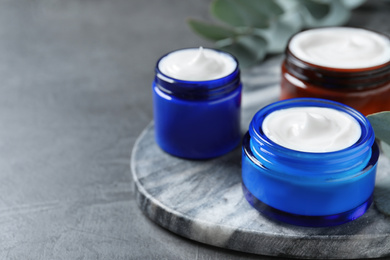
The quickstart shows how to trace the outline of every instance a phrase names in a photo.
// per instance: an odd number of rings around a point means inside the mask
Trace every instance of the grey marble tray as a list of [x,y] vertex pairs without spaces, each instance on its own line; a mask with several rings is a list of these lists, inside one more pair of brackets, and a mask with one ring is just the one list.
[[[331,228],[314,228],[300,227],[270,220],[265,218],[249,205],[243,195],[241,187],[241,151],[240,147],[224,156],[215,159],[203,161],[194,161],[181,159],[171,156],[160,149],[154,141],[154,130],[152,122],[142,133],[135,144],[131,160],[132,173],[136,187],[137,197],[139,206],[146,216],[163,227],[177,234],[190,239],[216,246],[229,249],[263,255],[297,258],[328,259],[339,259],[376,258],[390,255],[390,218],[380,213],[373,204],[365,215],[352,222]],[[242,128],[244,133],[254,113],[263,106],[277,99],[278,93],[278,87],[272,84],[267,87],[257,90],[253,90],[244,93],[243,99]],[[381,155],[378,170],[378,181],[389,172],[389,160]]]

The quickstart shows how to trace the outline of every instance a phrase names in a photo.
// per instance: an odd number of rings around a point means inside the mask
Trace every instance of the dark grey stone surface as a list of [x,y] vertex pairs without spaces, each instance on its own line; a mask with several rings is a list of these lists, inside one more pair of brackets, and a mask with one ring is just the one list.
[[[157,0],[138,1],[134,0],[1,0],[0,5],[0,235],[0,259],[228,259],[271,259],[265,257],[226,250],[185,239],[170,232],[149,220],[137,206],[134,186],[129,165],[130,154],[136,139],[152,119],[152,102],[150,86],[153,78],[155,61],[163,54],[174,49],[201,45],[212,46],[191,32],[185,22],[188,16],[208,18],[209,1]],[[355,11],[351,21],[352,25],[364,25],[389,33],[389,6],[382,1],[370,1],[367,5]]]

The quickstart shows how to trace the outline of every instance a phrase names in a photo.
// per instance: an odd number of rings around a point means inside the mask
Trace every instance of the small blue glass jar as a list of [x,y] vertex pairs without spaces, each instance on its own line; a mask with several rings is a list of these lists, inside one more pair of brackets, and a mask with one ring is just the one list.
[[[277,102],[265,107],[256,113],[251,122],[248,131],[243,140],[242,155],[242,184],[245,197],[251,205],[266,216],[285,222],[296,225],[316,227],[338,225],[355,219],[363,215],[372,203],[379,149],[375,142],[374,132],[368,120],[359,112],[343,104],[323,99],[305,98],[297,98]],[[332,152],[318,153],[295,151],[276,144],[265,135],[262,129],[263,120],[272,112],[282,109],[305,106],[310,107],[322,107],[334,109],[345,112],[354,118],[359,124],[361,128],[361,135],[358,141],[348,148]]]
[[230,57],[231,61],[235,63],[235,69],[230,74],[217,79],[200,81],[196,81],[182,80],[171,77],[161,72],[159,65],[160,61],[170,53],[167,54],[160,58],[156,66],[156,74],[155,79],[152,85],[154,108],[154,116],[155,138],[158,145],[165,151],[175,156],[190,159],[206,159],[216,157],[224,154],[230,151],[240,143],[241,137],[240,131],[241,95],[242,85],[240,81],[240,74],[238,62],[232,55],[214,50]]

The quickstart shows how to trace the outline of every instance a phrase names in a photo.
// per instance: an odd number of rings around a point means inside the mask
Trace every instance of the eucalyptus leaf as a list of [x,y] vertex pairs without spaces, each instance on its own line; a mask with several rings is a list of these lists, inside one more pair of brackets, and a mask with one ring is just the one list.
[[241,67],[247,67],[251,66],[265,57],[267,48],[267,44],[266,40],[262,37],[253,35],[243,35],[237,37],[233,40],[231,39],[227,39],[216,42],[216,46],[220,49],[230,53],[236,56],[239,61]]
[[305,26],[309,28],[312,27],[335,26],[339,25],[344,24],[347,22],[350,17],[351,13],[349,9],[343,4],[341,0],[333,0],[329,2],[330,9],[328,15],[320,19],[316,19],[307,9],[302,10],[302,16]]
[[282,8],[284,13],[288,12],[299,13],[299,10],[301,6],[301,3],[299,1],[283,0],[275,0],[276,3]]
[[246,24],[245,11],[239,8],[238,9],[238,4],[233,0],[216,0],[211,3],[211,14],[220,20],[230,25],[235,26],[242,26]]
[[378,210],[382,213],[386,215],[390,216],[390,176],[384,177],[381,181],[376,183],[374,191],[374,198],[375,204]]
[[390,145],[382,141],[380,143],[382,153],[387,157],[390,158]]
[[261,60],[265,57],[266,53],[267,42],[266,41],[263,37],[261,37],[254,35],[247,35],[239,37],[238,36],[237,43],[242,45],[252,52],[255,57],[256,61]]
[[236,35],[233,29],[228,28],[223,26],[213,24],[189,18],[187,22],[192,30],[201,36],[209,40],[217,41],[220,40],[225,39],[229,37],[233,37]]
[[280,53],[284,51],[287,45],[289,38],[294,34],[300,31],[302,24],[300,14],[295,12],[287,13],[282,15],[279,19],[275,21],[271,24],[269,29],[257,29],[254,33],[258,35],[263,36],[267,41],[267,53],[273,54]]
[[188,24],[196,33],[205,38],[215,42],[216,47],[232,53],[239,59],[242,66],[250,66],[263,59],[267,53],[273,54],[284,52],[289,39],[293,34],[303,29],[324,26],[336,26],[344,24],[349,18],[351,13],[350,9],[360,5],[366,0],[251,0],[212,0],[210,7],[211,15],[222,22],[222,25],[214,24],[200,21],[192,19],[188,20]]
[[[252,15],[248,15],[248,11],[236,0],[214,0],[211,5],[211,12],[215,17],[224,22],[232,26],[253,26],[250,16]],[[259,16],[258,26],[262,28],[267,27],[267,21],[264,17],[260,18]]]
[[273,0],[264,0],[260,1],[254,0],[214,0],[211,5],[211,12],[215,17],[224,22],[232,26],[242,26],[260,28],[265,28],[269,26],[269,18],[272,17],[277,16],[283,13],[283,9]]
[[[380,139],[381,151],[385,155],[390,159],[390,111],[385,111],[383,112],[375,113],[367,116],[374,130],[376,138]],[[382,178],[376,182],[374,193],[374,198],[375,204],[378,210],[382,213],[386,215],[390,216],[390,174]]]
[[246,2],[247,8],[255,10],[256,13],[260,13],[269,18],[271,18],[279,16],[283,14],[284,13],[284,9],[274,0],[263,0],[259,1],[247,0],[246,1],[238,0],[239,2],[244,3]]
[[376,138],[380,139],[388,144],[390,144],[390,111],[385,111],[383,112],[375,113],[367,116],[367,117],[371,124],[374,130]]
[[327,15],[329,14],[330,10],[330,5],[326,3],[310,0],[299,0],[303,7],[307,9],[314,19],[322,19]]
[[[375,205],[380,212],[386,215],[390,216],[390,176],[389,171],[383,170],[377,173],[374,192],[374,199]],[[378,170],[382,168],[383,169],[389,169],[389,165],[390,163],[389,159],[381,158],[382,159],[381,165],[379,165]],[[390,146],[382,141],[381,142],[381,151],[386,153],[390,150]]]

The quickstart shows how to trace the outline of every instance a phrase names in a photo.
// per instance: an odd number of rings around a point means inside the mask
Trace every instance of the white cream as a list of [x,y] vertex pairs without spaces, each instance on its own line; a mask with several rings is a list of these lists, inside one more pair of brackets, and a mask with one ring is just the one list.
[[295,107],[278,110],[271,113],[265,118],[262,125],[262,129],[266,136],[274,142],[284,147],[294,150],[305,152],[323,153],[341,150],[350,146],[357,142],[361,135],[361,129],[359,123],[351,116],[344,112],[329,108],[317,107]]
[[205,49],[201,47],[198,49],[194,48],[175,51],[162,58],[158,65],[159,70],[165,75],[175,79],[191,81],[204,81],[222,78],[232,73],[237,68],[237,64],[233,57],[225,53],[216,51],[211,49]]
[[295,35],[291,40],[289,44],[289,48],[293,55],[302,60],[309,63],[319,66],[346,69],[352,69],[367,68],[384,64],[390,61],[390,42],[389,38],[375,32],[359,28],[337,27],[323,28],[308,30]]

